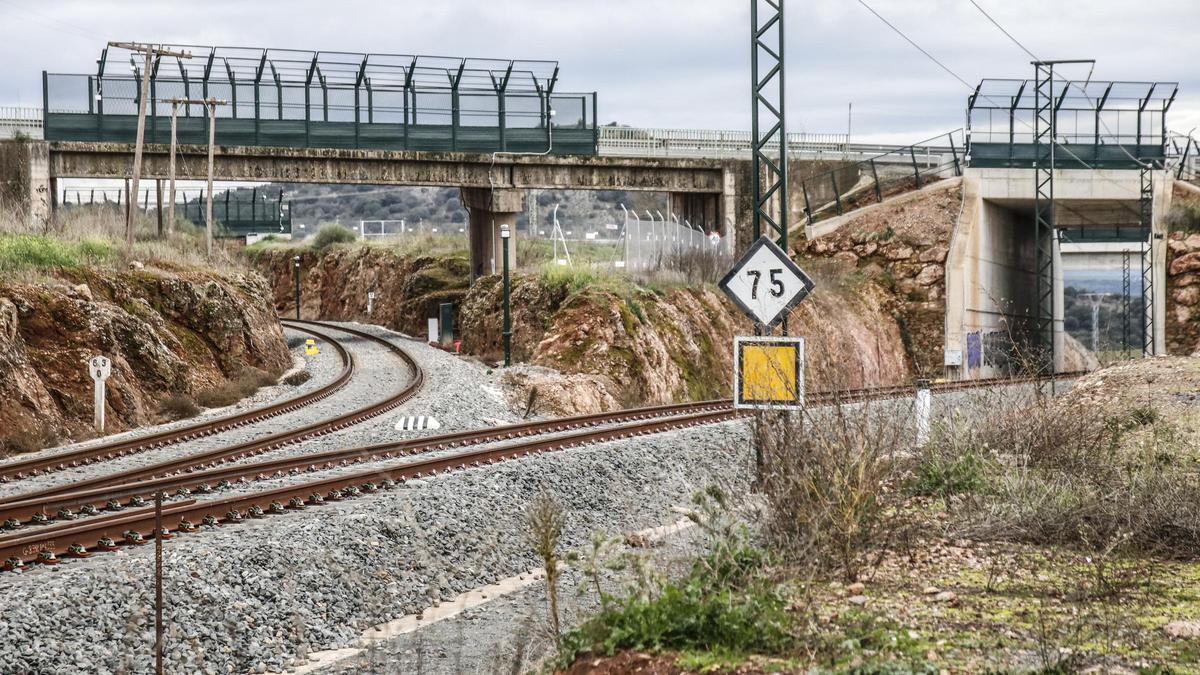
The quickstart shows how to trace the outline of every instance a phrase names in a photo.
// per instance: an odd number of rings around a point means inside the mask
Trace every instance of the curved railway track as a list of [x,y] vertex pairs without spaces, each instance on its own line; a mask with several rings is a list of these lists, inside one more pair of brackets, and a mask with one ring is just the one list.
[[[331,451],[326,453],[199,471],[96,489],[70,492],[5,504],[1,516],[19,522],[49,523],[56,508],[61,521],[0,537],[0,556],[4,569],[13,569],[32,561],[53,564],[61,554],[85,558],[93,550],[112,550],[120,545],[138,545],[154,534],[155,508],[144,505],[157,491],[172,492],[182,500],[163,503],[164,539],[176,532],[194,532],[200,525],[215,526],[292,511],[394,487],[405,480],[499,462],[524,456],[692,426],[728,421],[747,413],[733,409],[727,401],[708,401],[589,415],[436,436],[413,441]],[[201,500],[188,499],[192,490],[207,491],[215,481],[225,485],[287,476],[461,446],[500,442],[515,438],[518,442],[368,469],[252,493]],[[914,389],[906,386],[809,395],[809,405],[888,399],[909,395]],[[1036,381],[1041,378],[1010,379],[933,384],[936,393]],[[104,507],[114,512],[74,522],[72,507],[93,515]],[[1076,372],[1057,376],[1069,379]]]
[[326,334],[308,327],[297,329],[332,344],[344,366],[337,378],[316,390],[256,409],[200,422],[182,427],[122,440],[114,441],[48,456],[26,459],[0,464],[0,482],[6,482],[101,461],[109,460],[211,435],[289,413],[327,398],[343,388],[353,376],[356,366],[353,358],[340,342]]
[[[227,462],[239,460],[346,428],[395,409],[417,394],[424,382],[424,373],[408,353],[391,343],[363,331],[339,326],[329,327],[382,345],[402,360],[409,368],[412,375],[410,382],[398,392],[384,399],[352,411],[293,429],[272,434],[241,443],[181,457],[130,470],[96,477],[0,499],[0,514],[7,512],[10,504],[88,489],[95,489],[143,480],[200,468],[210,468]],[[3,515],[2,527],[10,529],[22,521]],[[320,322],[289,320],[285,323],[298,323],[307,326],[321,326]],[[311,327],[306,331],[315,332]]]

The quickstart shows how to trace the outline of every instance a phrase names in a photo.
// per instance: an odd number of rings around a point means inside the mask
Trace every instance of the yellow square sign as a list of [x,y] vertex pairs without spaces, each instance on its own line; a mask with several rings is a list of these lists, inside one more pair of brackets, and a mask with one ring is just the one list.
[[735,337],[735,370],[734,403],[737,408],[767,408],[798,409],[804,406],[804,337]]

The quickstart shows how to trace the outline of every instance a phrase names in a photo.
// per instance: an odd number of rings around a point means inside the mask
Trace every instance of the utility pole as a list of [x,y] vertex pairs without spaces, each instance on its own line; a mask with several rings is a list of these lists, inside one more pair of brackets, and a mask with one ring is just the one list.
[[[214,153],[215,129],[216,119],[215,112],[218,101],[210,98],[206,102],[209,115],[207,173],[206,231],[206,255],[209,260],[212,256],[213,238],[213,218],[212,213],[213,191]],[[223,100],[219,104],[226,104]]]
[[176,162],[177,140],[177,115],[179,103],[179,99],[171,99],[172,108],[170,130],[169,182],[169,195],[168,232],[174,235],[176,188]]
[[[109,42],[108,46],[145,54],[144,67],[141,78],[138,117],[135,149],[131,177],[131,193],[137,195],[141,172],[147,104],[150,94],[150,82],[158,58],[162,56],[173,56],[179,58],[191,58],[190,52],[169,50],[162,45],[126,42]],[[134,239],[134,222],[136,218],[136,210],[130,207],[127,211],[125,256],[131,256]]]
[[158,236],[161,240],[164,234],[163,198],[162,183],[162,178],[155,178],[156,192],[156,198],[157,206],[156,210]]
[[168,217],[170,232],[174,232],[174,221],[177,139],[177,114],[179,105],[204,105],[208,116],[207,191],[206,204],[206,256],[211,259],[213,240],[212,205],[214,161],[215,126],[216,122],[215,111],[217,105],[227,105],[228,101],[214,98],[200,99],[187,99],[173,98],[168,100],[172,105],[170,157],[169,162],[169,213]]

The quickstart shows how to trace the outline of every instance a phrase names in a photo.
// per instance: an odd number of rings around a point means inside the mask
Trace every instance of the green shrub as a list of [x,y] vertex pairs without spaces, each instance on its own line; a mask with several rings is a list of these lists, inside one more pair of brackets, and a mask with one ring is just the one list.
[[[610,654],[622,649],[662,649],[677,650],[698,649],[747,653],[781,653],[794,642],[792,618],[783,589],[767,575],[771,557],[765,550],[750,543],[744,526],[734,517],[723,491],[713,485],[693,497],[697,508],[688,516],[709,539],[707,552],[694,560],[687,575],[678,581],[660,584],[643,576],[621,600],[600,592],[601,613],[563,636],[560,655],[566,666],[580,651]],[[599,566],[595,561],[584,566],[585,573],[594,577]]]
[[324,224],[314,236],[311,244],[312,248],[318,251],[323,251],[336,244],[351,243],[357,240],[357,235],[349,229],[337,224]]
[[116,249],[107,241],[88,239],[80,241],[65,241],[42,235],[28,234],[0,234],[0,272],[8,272],[29,269],[40,269],[56,267],[71,268],[100,263],[115,257]]
[[920,452],[909,483],[909,492],[915,495],[948,498],[953,495],[976,492],[985,485],[988,467],[987,455],[972,445],[959,443],[965,437],[953,431],[947,432],[939,430]]
[[780,653],[791,643],[790,628],[791,622],[785,598],[776,586],[760,573],[766,555],[759,549],[744,545],[723,560],[711,554],[693,564],[690,574],[679,582],[667,584],[654,596],[636,593],[616,602],[579,628],[569,632],[563,637],[563,657],[569,660],[581,651],[610,654],[622,649],[646,650],[651,649],[722,649],[760,653]]

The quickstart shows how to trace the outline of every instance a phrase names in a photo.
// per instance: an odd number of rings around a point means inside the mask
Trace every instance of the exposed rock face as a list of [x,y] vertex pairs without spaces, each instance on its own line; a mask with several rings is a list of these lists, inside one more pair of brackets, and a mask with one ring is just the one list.
[[1168,244],[1167,291],[1166,302],[1166,346],[1168,354],[1200,355],[1200,234],[1187,235],[1177,232],[1171,234]]
[[207,273],[172,273],[146,269],[127,272],[70,271],[60,273],[61,281],[35,284],[0,284],[0,394],[9,404],[0,408],[0,442],[30,433],[45,437],[86,435],[92,424],[92,382],[85,368],[89,358],[105,354],[114,362],[108,386],[106,431],[118,431],[157,421],[160,401],[171,393],[191,394],[219,383],[250,366],[266,370],[283,370],[291,362],[287,347],[273,310],[266,301],[270,291],[259,275],[220,276]]
[[[450,302],[459,305],[469,286],[469,263],[465,255],[440,257],[426,256],[405,257],[385,248],[358,246],[333,248],[322,255],[310,249],[298,250],[270,249],[257,253],[253,261],[270,282],[274,306],[281,316],[295,316],[294,254],[301,256],[302,317],[363,321],[388,326],[412,335],[425,335],[428,317],[437,316],[439,303]],[[368,293],[373,291],[375,295],[371,314],[367,315]]]
[[842,276],[858,274],[884,291],[887,298],[883,304],[902,336],[913,367],[918,373],[941,374],[945,338],[945,265],[952,231],[961,207],[961,188],[956,184],[948,184],[947,188],[896,205],[873,209],[851,219],[836,232],[797,245],[798,260],[803,267],[806,259],[816,266],[824,261],[835,266],[835,274]]
[[[607,283],[573,292],[566,286],[549,284],[537,276],[514,276],[512,295],[514,361],[551,368],[561,375],[537,369],[513,371],[508,381],[517,388],[521,406],[529,390],[537,388],[535,411],[565,414],[591,412],[620,406],[727,397],[731,393],[733,336],[752,334],[752,328],[725,297],[711,285],[658,291],[623,283]],[[439,302],[454,302],[462,352],[495,361],[502,357],[502,287],[499,276],[485,277],[468,289],[466,260],[460,258],[404,257],[385,249],[352,247],[317,256],[310,251],[303,253],[304,315],[336,320],[365,320],[416,335],[424,335],[427,318],[436,315]],[[900,383],[911,377],[899,326],[891,316],[891,298],[874,285],[833,277],[826,279],[818,272],[821,290],[792,314],[792,333],[808,337],[807,386],[812,390]],[[294,310],[291,250],[267,250],[255,258],[272,282],[277,309],[286,315]],[[377,291],[372,316],[366,314],[366,292]]]
[[[593,393],[598,389],[624,405],[723,398],[731,395],[733,337],[752,334],[752,327],[718,290],[711,287],[681,288],[661,293],[643,289],[624,297],[608,290],[590,289],[565,297],[534,278],[521,278],[515,291],[541,300],[533,310],[514,313],[514,357],[577,376],[582,392],[557,394],[559,400],[576,403],[576,407],[560,406],[558,412],[588,412],[586,405],[606,403]],[[869,285],[849,286],[817,279],[824,292],[812,296],[791,315],[791,334],[806,336],[806,384],[810,391],[904,382],[910,374],[899,330],[884,308],[885,296]],[[502,288],[496,276],[481,279],[466,297],[463,312],[463,349],[474,353],[496,353],[500,345]],[[568,386],[557,380],[551,390],[557,393]],[[596,374],[606,378],[599,383],[591,380]]]

